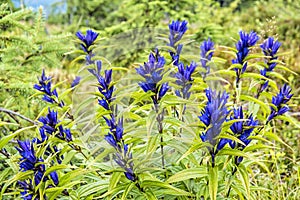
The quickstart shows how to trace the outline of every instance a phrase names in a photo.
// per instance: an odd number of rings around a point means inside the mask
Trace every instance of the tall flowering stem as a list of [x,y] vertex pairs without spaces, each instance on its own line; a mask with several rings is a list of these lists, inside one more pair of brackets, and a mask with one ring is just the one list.
[[[260,74],[267,78],[269,77],[268,74],[269,73],[273,71],[277,64],[276,59],[277,61],[278,56],[276,56],[277,52],[281,45],[281,43],[276,40],[272,37],[270,37],[266,39],[260,46],[264,55],[268,57],[266,59],[265,57],[265,62],[266,66],[262,71],[261,69]],[[268,86],[269,81],[264,81],[264,83],[260,85],[256,97],[258,98],[260,95]]]
[[269,116],[268,115],[267,123],[276,117],[282,115],[288,111],[290,109],[288,105],[286,105],[291,98],[292,98],[293,94],[291,94],[292,89],[286,84],[284,84],[280,89],[279,93],[275,96],[272,97],[272,106],[270,106],[271,110],[271,112]]
[[200,47],[201,52],[200,53],[200,58],[201,64],[205,71],[205,72],[202,73],[202,77],[204,81],[206,77],[210,72],[210,68],[208,64],[206,63],[210,62],[214,53],[215,47],[214,49],[214,44],[209,37],[208,40],[204,40]]
[[160,55],[157,49],[156,48],[155,53],[156,54],[150,53],[149,57],[148,62],[145,62],[143,66],[136,68],[137,73],[143,77],[144,79],[145,80],[139,83],[140,86],[143,90],[145,92],[151,91],[153,94],[151,98],[153,102],[155,111],[157,115],[156,120],[158,123],[158,131],[161,136],[161,142],[160,149],[161,147],[162,164],[163,170],[165,167],[164,155],[163,136],[163,126],[164,112],[159,113],[159,107],[161,98],[165,95],[169,88],[168,82],[164,83],[158,83],[162,80],[164,73],[164,67],[165,61],[164,57],[160,56]]
[[175,50],[175,52],[170,52],[170,54],[172,58],[173,64],[177,66],[179,64],[179,60],[180,54],[182,50],[183,45],[181,44],[179,44],[179,42],[182,38],[184,34],[187,30],[187,21],[182,21],[176,20],[178,21],[172,21],[170,25],[169,23],[169,32],[170,30],[169,37],[169,41],[168,46],[173,47]]
[[239,41],[236,44],[237,53],[236,54],[236,59],[234,59],[232,60],[232,64],[240,64],[242,68],[238,67],[234,68],[237,77],[236,78],[236,83],[237,87],[238,87],[240,80],[242,74],[246,71],[248,62],[244,60],[248,55],[250,50],[250,47],[254,46],[259,39],[259,37],[255,32],[251,31],[250,33],[245,33],[247,32],[240,31],[239,33],[240,37]]
[[81,44],[80,45],[83,51],[87,54],[86,57],[86,62],[88,65],[93,64],[94,64],[94,61],[92,59],[94,56],[92,49],[92,47],[94,44],[99,34],[91,30],[87,30],[86,34],[85,35],[83,34],[79,31],[76,33],[76,37],[81,41]]
[[121,118],[117,121],[114,113],[112,103],[114,99],[113,97],[114,87],[112,83],[112,70],[104,70],[104,77],[101,73],[102,67],[102,61],[95,61],[96,69],[87,69],[91,74],[96,77],[98,83],[97,86],[99,92],[100,92],[101,96],[98,100],[99,105],[104,109],[110,112],[109,116],[103,116],[110,131],[105,136],[105,140],[117,151],[114,155],[114,160],[124,171],[126,178],[133,182],[136,182],[136,186],[142,191],[142,189],[137,182],[137,176],[134,172],[134,164],[132,158],[132,154],[129,150],[128,144],[125,144],[123,137],[124,132],[123,127],[123,119]]
[[216,138],[220,135],[223,123],[225,122],[229,111],[227,109],[226,104],[229,97],[227,93],[224,90],[223,94],[222,92],[217,92],[210,89],[206,89],[206,94],[208,101],[204,109],[201,113],[201,116],[199,116],[200,121],[203,122],[206,127],[206,131],[201,134],[200,137],[203,142],[207,142],[211,145],[208,149],[212,159],[212,167],[216,166],[215,165],[215,156],[217,152],[217,151],[216,147],[218,143],[218,138]]

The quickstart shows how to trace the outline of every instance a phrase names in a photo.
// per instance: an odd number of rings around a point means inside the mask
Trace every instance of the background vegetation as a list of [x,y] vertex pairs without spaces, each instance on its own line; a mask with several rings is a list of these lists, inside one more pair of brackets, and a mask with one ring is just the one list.
[[[136,119],[152,113],[139,113],[139,117],[133,115],[139,111],[127,110],[126,105],[130,105],[134,99],[126,98],[126,94],[139,87],[133,84],[138,78],[131,76],[135,68],[147,60],[150,51],[157,45],[166,50],[164,56],[171,60],[167,52],[166,41],[162,39],[169,33],[168,24],[173,20],[188,20],[188,28],[185,39],[184,58],[187,63],[200,54],[199,47],[202,41],[210,37],[216,46],[215,56],[220,58],[214,67],[215,71],[229,68],[233,56],[225,51],[227,47],[235,47],[239,30],[249,31],[253,30],[259,34],[261,43],[269,36],[275,37],[282,45],[279,52],[279,59],[288,70],[277,70],[284,78],[276,80],[279,86],[286,82],[293,88],[293,97],[290,103],[289,119],[279,120],[269,129],[279,137],[268,138],[273,146],[253,155],[262,158],[269,173],[265,172],[262,166],[256,165],[247,171],[250,175],[250,184],[255,185],[251,189],[256,192],[250,198],[267,199],[296,199],[300,194],[300,105],[299,90],[300,56],[300,1],[288,0],[201,0],[183,0],[179,1],[165,0],[95,0],[91,1],[73,0],[58,1],[49,8],[46,16],[42,8],[38,9],[18,8],[10,1],[1,1],[0,11],[0,138],[6,138],[16,131],[24,129],[25,131],[6,141],[5,149],[12,155],[9,160],[4,151],[0,156],[0,190],[4,199],[14,199],[21,196],[12,188],[17,187],[13,179],[19,169],[17,165],[18,157],[14,147],[19,139],[33,138],[40,134],[34,129],[26,129],[47,111],[47,103],[41,101],[33,87],[43,68],[52,78],[52,82],[68,106],[67,108],[57,108],[62,113],[71,113],[77,119],[73,135],[79,139],[74,143],[86,151],[80,156],[78,148],[71,149],[63,148],[66,143],[58,144],[68,154],[63,155],[68,158],[64,164],[76,163],[76,173],[68,176],[69,168],[64,172],[64,177],[69,180],[68,191],[72,199],[114,198],[123,198],[122,193],[133,187],[118,189],[117,182],[126,182],[118,169],[110,170],[113,150],[102,137],[108,132],[104,120],[100,117],[104,112],[92,101],[96,98],[89,94],[80,95],[82,91],[95,92],[89,84],[92,80],[83,69],[85,64],[85,56],[80,50],[80,42],[75,36],[76,32],[91,29],[99,33],[97,45],[93,51],[103,62],[103,69],[113,68],[113,80],[120,80],[118,88],[127,88],[123,91],[117,91],[119,110],[123,115],[128,117],[128,122],[143,123]],[[134,126],[127,125],[126,129],[133,137],[125,138],[136,145],[147,139],[138,135],[139,131],[145,135],[150,130],[133,130]],[[189,192],[196,191],[193,187],[203,180],[198,177],[191,181],[173,182],[173,186]],[[84,77],[82,87],[75,90],[68,89],[77,75]],[[144,161],[142,152],[150,149],[136,146],[135,159]],[[195,110],[191,109],[191,118],[199,114],[204,105],[196,104]],[[97,175],[96,170],[106,170],[104,176],[111,177],[102,181]],[[169,169],[171,174],[181,171],[187,163]],[[54,198],[64,190],[47,191]],[[194,97],[199,101],[205,101],[204,94]],[[235,192],[232,198],[248,198]],[[147,108],[151,107],[149,102],[138,104]],[[85,161],[83,154],[88,154],[93,158]],[[156,168],[155,160],[151,160],[150,168]],[[174,193],[173,188],[165,188],[165,192]],[[7,110],[19,113],[21,117],[5,111]],[[154,124],[143,122],[148,129]],[[4,140],[0,141],[0,150],[4,147]],[[136,99],[146,98],[134,93]],[[183,130],[173,130],[170,124],[168,132]],[[162,176],[158,169],[154,175]],[[158,191],[154,196],[163,197]],[[222,174],[219,180],[229,175]],[[224,190],[222,183],[218,190]],[[91,191],[94,186],[99,191]],[[80,105],[85,102],[85,109]],[[219,195],[220,200],[226,195]],[[9,184],[4,180],[12,180]],[[67,198],[66,194],[59,197]],[[133,191],[133,196],[139,192]],[[72,193],[71,188],[76,189]],[[122,78],[126,75],[127,79]]]

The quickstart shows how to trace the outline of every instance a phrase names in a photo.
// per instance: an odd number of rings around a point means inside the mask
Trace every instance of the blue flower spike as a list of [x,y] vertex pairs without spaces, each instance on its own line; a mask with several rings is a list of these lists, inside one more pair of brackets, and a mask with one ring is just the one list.
[[291,98],[292,98],[293,94],[291,94],[292,89],[286,84],[284,84],[280,89],[279,93],[277,95],[272,97],[272,104],[275,106],[270,106],[271,110],[271,112],[268,118],[267,123],[277,116],[283,115],[285,113],[290,110],[289,106],[287,105],[286,105]]
[[201,113],[201,116],[199,116],[200,121],[207,127],[205,132],[200,135],[200,137],[203,142],[207,142],[210,143],[213,148],[209,147],[208,149],[212,157],[212,166],[216,165],[215,164],[215,160],[214,160],[216,153],[215,147],[217,144],[217,137],[220,135],[223,123],[226,121],[226,118],[229,112],[227,109],[226,104],[229,97],[229,96],[225,91],[223,92],[219,92],[208,89],[206,90],[206,95],[208,100],[206,105],[204,109]]
[[[219,143],[217,147],[217,151],[219,151],[228,143],[232,149],[236,148],[240,150],[242,150],[247,146],[249,145],[251,141],[249,138],[255,127],[258,125],[259,121],[254,119],[254,118],[251,114],[247,117],[244,116],[244,113],[242,107],[238,107],[233,109],[233,116],[230,117],[230,120],[235,120],[239,119],[244,121],[238,121],[233,123],[230,127],[231,130],[234,134],[243,144],[239,143],[236,143],[236,142],[229,139],[222,138]],[[237,166],[243,159],[243,157],[238,157],[236,161]]]
[[159,101],[166,93],[169,89],[169,86],[167,82],[166,83],[158,84],[162,79],[164,74],[164,69],[165,61],[164,57],[159,54],[158,50],[156,50],[155,54],[151,53],[150,53],[149,57],[148,62],[145,62],[143,66],[141,66],[138,68],[136,68],[137,73],[142,76],[145,80],[145,81],[139,83],[140,87],[142,88],[144,92],[152,91],[155,94],[151,97],[152,99],[154,104],[156,105]]
[[[273,38],[274,37],[270,37],[266,39],[260,46],[264,55],[269,57],[265,58],[265,62],[267,66],[268,67],[266,67],[260,71],[260,74],[267,78],[269,78],[268,73],[272,72],[277,65],[277,62],[273,62],[277,60],[278,56],[276,55],[281,45],[282,44]],[[258,97],[262,91],[263,92],[268,86],[269,81],[265,81],[260,88],[258,92]]]
[[54,135],[59,138],[68,142],[72,141],[72,135],[70,129],[66,128],[65,128],[61,125],[57,126],[60,122],[58,119],[56,111],[52,110],[49,107],[48,112],[48,113],[45,117],[41,116],[38,120],[39,121],[43,124],[41,128],[40,127],[40,132],[42,140],[46,139],[47,135],[46,137],[45,132],[48,134],[53,135]]
[[245,33],[247,32],[239,31],[240,39],[237,43],[236,46],[237,51],[236,56],[237,58],[232,60],[232,63],[235,64],[240,64],[242,65],[242,69],[236,68],[233,69],[236,71],[237,78],[236,79],[236,83],[239,83],[241,74],[242,74],[246,71],[247,65],[247,60],[245,63],[244,59],[248,56],[250,49],[250,47],[254,46],[259,39],[259,36],[253,31],[249,32],[251,33]]
[[96,67],[95,69],[87,69],[93,76],[95,76],[98,82],[97,87],[102,96],[98,100],[99,105],[106,110],[111,112],[108,117],[102,116],[106,123],[109,128],[109,132],[105,136],[104,138],[110,146],[111,145],[116,151],[114,157],[115,162],[124,170],[124,176],[131,181],[136,182],[137,178],[133,170],[132,153],[127,153],[128,149],[127,144],[124,143],[123,136],[123,118],[121,118],[117,121],[115,116],[113,113],[113,109],[111,103],[113,102],[114,98],[113,99],[114,86],[112,83],[112,70],[104,70],[103,75],[101,74],[102,66],[102,62],[98,60],[94,62]]
[[61,107],[65,106],[63,101],[59,102],[58,101],[58,95],[56,89],[52,89],[52,84],[51,79],[53,79],[49,76],[48,78],[45,74],[45,70],[43,68],[42,74],[40,78],[38,78],[39,83],[34,85],[34,89],[35,89],[43,93],[44,93],[42,100],[43,100],[49,103],[54,104],[56,103]]
[[189,99],[190,97],[191,92],[189,91],[192,85],[193,80],[191,76],[192,76],[192,74],[195,70],[197,66],[195,62],[192,62],[190,65],[185,67],[183,63],[181,63],[176,67],[178,67],[178,71],[175,75],[176,80],[176,84],[181,87],[180,90],[176,90],[175,93],[176,95],[185,99]]
[[206,76],[210,73],[210,67],[206,64],[211,60],[214,53],[215,47],[214,49],[214,44],[209,37],[208,39],[203,42],[200,47],[201,52],[200,53],[200,59],[202,66],[205,70],[202,74],[203,79],[205,80]]
[[178,43],[180,41],[187,30],[187,21],[180,21],[176,20],[178,21],[172,21],[170,25],[169,23],[169,32],[170,30],[169,37],[169,41],[168,46],[173,47],[175,50],[175,52],[170,52],[170,54],[172,58],[173,63],[176,67],[179,63],[179,59],[180,55],[183,45]]
[[93,44],[96,40],[99,34],[91,30],[87,30],[86,35],[82,34],[79,30],[76,34],[77,38],[83,42],[83,44],[81,44],[81,46],[83,50],[84,51],[89,54],[90,52],[91,54],[91,50],[89,49],[92,44],[93,46]]

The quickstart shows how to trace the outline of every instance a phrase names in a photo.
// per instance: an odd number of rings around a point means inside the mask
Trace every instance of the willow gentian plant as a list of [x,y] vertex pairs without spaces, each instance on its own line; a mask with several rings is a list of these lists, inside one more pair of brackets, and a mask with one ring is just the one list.
[[160,102],[162,98],[167,92],[169,88],[168,82],[161,83],[162,80],[165,73],[164,67],[165,63],[165,58],[159,54],[159,52],[156,48],[155,53],[156,54],[150,53],[149,57],[148,62],[145,62],[143,66],[136,68],[137,73],[144,78],[144,81],[139,82],[140,87],[142,88],[144,92],[152,92],[151,98],[154,105],[154,109],[157,115],[156,119],[158,124],[158,131],[160,135],[161,140],[160,150],[161,148],[162,163],[162,167],[164,170],[165,166],[163,138],[163,127],[164,111],[160,112]]
[[[211,145],[207,148],[211,156],[211,159],[212,167],[216,166],[215,165],[215,160],[216,152],[220,150],[221,150],[222,146],[218,145],[218,136],[220,135],[223,123],[225,122],[228,114],[227,106],[226,106],[229,96],[225,91],[223,92],[218,92],[211,89],[207,89],[206,92],[207,101],[206,105],[204,109],[199,117],[200,121],[205,124],[206,130],[200,136],[200,137],[203,142],[207,142]],[[219,149],[215,148],[219,147]]]

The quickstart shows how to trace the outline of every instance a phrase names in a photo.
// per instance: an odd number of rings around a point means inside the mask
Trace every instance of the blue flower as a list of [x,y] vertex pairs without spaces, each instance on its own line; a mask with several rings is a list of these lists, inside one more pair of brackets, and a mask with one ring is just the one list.
[[[230,120],[234,120],[238,119],[242,120],[244,119],[246,120],[244,121],[238,121],[233,123],[230,127],[231,131],[236,135],[238,139],[244,143],[244,145],[241,144],[231,140],[222,138],[219,143],[217,147],[217,151],[221,150],[227,143],[229,144],[231,148],[236,148],[236,147],[241,150],[243,150],[251,141],[248,137],[250,136],[254,129],[258,124],[258,120],[254,120],[253,116],[251,115],[245,119],[244,115],[242,107],[240,107],[236,109],[234,107],[233,112],[233,116],[230,117]],[[243,160],[243,158],[238,158],[237,161],[240,161],[237,164]]]
[[[48,110],[48,115],[47,113],[46,117],[41,116],[38,120],[38,121],[42,122],[43,126],[40,128],[45,130],[40,130],[41,138],[42,136],[42,141],[38,141],[39,143],[43,142],[43,138],[46,139],[44,133],[45,132],[51,135],[54,135],[59,138],[68,142],[72,141],[72,135],[70,129],[66,128],[65,128],[61,125],[57,126],[60,121],[58,120],[57,116],[57,112],[53,110],[50,110],[50,107]],[[58,133],[56,132],[59,131]]]
[[176,52],[170,52],[170,54],[172,58],[173,64],[177,66],[179,63],[179,58],[183,45],[178,43],[182,38],[184,34],[187,30],[187,21],[183,20],[185,21],[172,21],[171,25],[170,23],[169,26],[170,33],[169,36],[169,46],[174,48]]
[[182,39],[182,37],[187,30],[187,24],[188,22],[184,20],[184,21],[180,22],[182,21],[176,20],[178,21],[172,21],[171,24],[169,24],[170,35],[169,36],[170,46],[174,47],[177,42]]
[[119,147],[117,142],[114,136],[110,133],[109,132],[106,136],[105,134],[105,139],[110,145],[116,149],[120,148]]
[[293,94],[291,94],[292,89],[286,84],[284,84],[281,88],[279,92],[276,96],[272,97],[272,104],[275,106],[270,106],[271,110],[271,112],[268,118],[267,122],[268,122],[277,116],[282,115],[288,111],[289,111],[289,107],[285,104],[292,98]]
[[145,81],[139,83],[140,87],[144,90],[144,92],[152,91],[154,94],[152,97],[154,104],[157,104],[160,99],[165,95],[169,88],[169,87],[168,83],[158,84],[162,79],[164,74],[164,67],[165,61],[164,57],[160,56],[158,50],[156,50],[156,54],[150,53],[148,62],[144,62],[144,66],[140,66],[139,68],[136,68],[137,73],[142,76],[145,80]]
[[[39,84],[35,84],[34,86],[34,90],[35,89],[43,93],[44,93],[44,95],[42,99],[43,100],[47,102],[52,103],[52,104],[58,102],[55,100],[59,97],[58,96],[56,89],[52,89],[51,77],[47,77],[45,74],[45,72],[43,69],[42,73],[41,78],[38,78],[39,82]],[[61,107],[63,107],[64,104],[61,100],[61,102],[57,104]]]
[[94,32],[91,30],[87,30],[86,35],[83,35],[79,30],[76,34],[77,38],[83,42],[83,44],[81,44],[82,49],[87,53],[89,53],[92,51],[89,48],[95,41],[97,38],[99,34],[95,32]]
[[[103,116],[103,117],[106,121],[106,122],[110,129],[110,133],[111,132],[114,137],[115,141],[115,143],[117,143],[121,141],[123,136],[123,119],[121,118],[119,119],[117,125],[115,119],[111,114],[111,118],[109,119]],[[107,134],[110,135],[111,135],[111,134]],[[110,137],[112,136],[108,136]],[[113,144],[112,146],[114,146]]]
[[206,94],[208,101],[204,109],[201,113],[201,116],[199,116],[200,121],[204,123],[207,128],[206,132],[202,133],[200,137],[203,142],[208,142],[214,147],[212,148],[208,148],[212,157],[212,162],[214,166],[214,158],[216,153],[214,149],[212,149],[216,146],[217,142],[217,138],[221,132],[222,126],[225,121],[228,114],[228,111],[226,105],[227,101],[229,97],[227,93],[224,91],[223,93],[219,92],[213,91],[210,89],[206,89]]
[[279,48],[280,48],[281,44],[281,43],[276,40],[272,37],[270,37],[266,39],[263,44],[260,45],[261,48],[265,56],[269,56],[274,59],[277,59],[276,55]]
[[237,81],[238,83],[240,79],[240,75],[244,73],[246,70],[247,66],[247,62],[244,62],[244,60],[247,56],[250,50],[248,49],[253,46],[254,46],[259,39],[259,37],[255,32],[251,31],[249,34],[245,32],[241,31],[239,32],[240,38],[241,39],[237,42],[236,47],[236,48],[238,51],[236,54],[237,58],[233,60],[232,61],[233,64],[240,64],[242,65],[242,69],[236,68],[233,69],[236,71],[237,77]]
[[52,171],[50,174],[50,176],[56,186],[57,184],[58,186],[59,182],[58,175],[56,171]]
[[[31,180],[30,179],[29,183],[26,181],[19,181],[17,182],[19,186],[20,186],[23,191],[20,192],[21,196],[23,199],[24,200],[32,200],[33,198],[33,193],[34,191]],[[34,198],[37,199],[39,198]]]
[[189,91],[192,85],[193,80],[191,76],[192,74],[195,70],[197,66],[195,62],[193,62],[188,66],[184,67],[184,65],[185,64],[181,63],[177,66],[178,68],[178,72],[175,74],[176,82],[177,85],[181,86],[181,89],[175,91],[176,95],[185,99],[189,99],[191,93]]
[[99,91],[103,96],[103,98],[98,100],[98,102],[104,109],[109,110],[110,110],[110,104],[113,99],[112,96],[114,90],[114,86],[112,84],[111,86],[112,74],[112,70],[105,70],[104,73],[104,77],[101,75],[102,63],[101,61],[97,61],[95,62],[96,66],[96,69],[88,69],[89,72],[96,77],[98,81],[98,85],[97,87]]
[[[267,73],[270,72],[272,72],[275,67],[276,67],[277,63],[273,61],[277,60],[278,57],[276,55],[278,50],[281,45],[281,43],[276,40],[272,37],[269,37],[268,39],[264,41],[264,43],[260,45],[261,48],[265,56],[268,56],[268,58],[265,58],[265,63],[266,63],[268,67],[260,71],[261,75],[268,77]],[[265,81],[261,88],[260,87],[259,93],[260,93],[266,89],[268,85],[268,81]]]
[[210,72],[210,68],[207,64],[207,62],[211,61],[212,57],[214,53],[214,44],[209,37],[208,40],[204,40],[200,47],[201,52],[200,55],[201,59],[200,59],[202,66],[206,71],[205,73],[202,73],[202,76],[205,80],[205,78]]
[[126,177],[126,178],[132,181],[133,182],[137,180],[137,178],[134,172],[134,168],[133,170],[134,165],[132,159],[132,152],[131,154],[128,150],[128,146],[127,144],[123,144],[123,148],[121,152],[117,152],[114,159],[117,164],[126,171],[124,173]]
[[128,151],[128,145],[124,143],[123,138],[123,118],[119,119],[118,123],[116,125],[116,122],[113,116],[112,114],[110,119],[103,117],[106,121],[107,124],[110,128],[110,132],[105,136],[105,140],[113,147],[116,149],[115,157],[114,159],[117,164],[126,171],[124,173],[129,180],[133,181],[133,182],[137,180],[133,168],[132,153]]
[[41,181],[45,181],[48,179],[45,177],[43,178],[45,171],[45,165],[40,163],[43,162],[43,159],[39,158],[39,159],[36,158],[34,149],[33,144],[33,143],[28,140],[24,141],[22,141],[18,140],[19,147],[16,147],[16,148],[19,152],[21,156],[19,164],[21,170],[25,172],[26,171],[32,170],[34,173],[34,177],[35,185],[38,185]]
[[37,164],[37,159],[35,155],[35,152],[33,147],[33,143],[32,143],[28,140],[22,141],[18,140],[19,147],[16,147],[16,148],[22,157],[20,160],[20,168],[22,171],[33,170],[35,166],[36,162]]
[[80,83],[81,77],[78,76],[77,75],[71,84],[71,88],[75,87],[76,86]]

